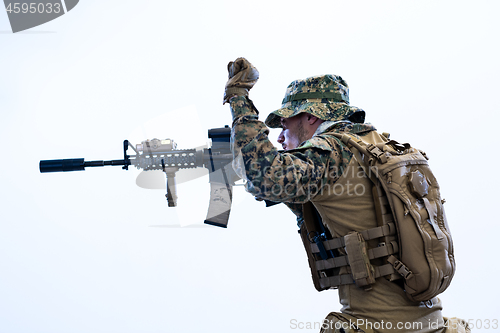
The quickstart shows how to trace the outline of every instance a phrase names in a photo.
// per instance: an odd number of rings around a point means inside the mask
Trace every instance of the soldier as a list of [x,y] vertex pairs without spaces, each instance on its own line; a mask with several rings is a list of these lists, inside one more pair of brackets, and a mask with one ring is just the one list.
[[[239,58],[228,65],[229,76],[224,95],[224,103],[230,103],[233,120],[231,140],[234,158],[233,167],[240,177],[246,180],[246,190],[258,199],[284,203],[294,212],[304,241],[313,241],[311,232],[304,232],[307,219],[320,217],[326,237],[342,237],[353,231],[360,232],[377,226],[376,216],[370,181],[346,145],[330,134],[335,133],[348,133],[357,137],[369,138],[373,141],[388,141],[378,133],[373,125],[364,123],[365,113],[362,109],[349,105],[348,84],[338,75],[325,75],[294,81],[288,86],[281,108],[271,113],[263,123],[257,119],[259,113],[248,96],[248,92],[258,80],[259,72],[245,58]],[[354,283],[339,280],[338,284],[320,288],[316,278],[314,282],[317,289],[338,288],[341,307],[341,313],[330,312],[323,323],[322,332],[384,332],[397,331],[442,332],[451,326],[465,333],[466,323],[454,318],[449,320],[442,317],[442,306],[438,297],[426,302],[416,302],[409,299],[403,290],[401,280],[378,278],[375,283],[367,283],[361,278]],[[284,147],[281,152],[268,139],[269,128],[282,128],[278,141]],[[331,270],[334,276],[342,277],[351,273],[346,266]],[[312,254],[308,252],[310,265],[314,264]],[[370,240],[369,245],[377,247],[376,240]]]

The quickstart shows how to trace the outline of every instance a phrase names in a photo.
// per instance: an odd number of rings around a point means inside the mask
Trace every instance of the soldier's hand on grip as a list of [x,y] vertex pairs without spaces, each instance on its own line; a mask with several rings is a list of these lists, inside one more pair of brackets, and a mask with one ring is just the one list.
[[225,88],[223,104],[227,103],[232,96],[247,96],[249,91],[254,85],[257,81],[259,77],[259,72],[249,61],[244,58],[239,57],[233,62],[229,62],[228,67],[228,73],[229,78],[226,84]]

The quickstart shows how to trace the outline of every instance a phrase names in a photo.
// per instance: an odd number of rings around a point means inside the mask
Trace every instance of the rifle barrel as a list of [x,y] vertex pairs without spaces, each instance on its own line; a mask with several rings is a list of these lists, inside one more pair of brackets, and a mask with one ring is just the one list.
[[97,161],[84,161],[84,158],[78,158],[74,159],[68,159],[46,160],[41,160],[39,164],[40,173],[55,172],[82,171],[85,170],[85,167],[111,166],[117,166],[130,165],[130,161],[124,160]]

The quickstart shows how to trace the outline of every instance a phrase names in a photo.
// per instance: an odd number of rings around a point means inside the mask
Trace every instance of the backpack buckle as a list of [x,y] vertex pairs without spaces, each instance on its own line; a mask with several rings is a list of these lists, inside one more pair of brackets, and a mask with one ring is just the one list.
[[372,144],[369,144],[366,148],[368,152],[376,158],[382,163],[386,163],[387,161],[387,157],[383,151],[379,148],[376,146]]
[[394,256],[391,256],[387,259],[389,263],[391,263],[395,270],[406,280],[407,280],[413,277],[413,274],[411,270],[405,265],[400,261],[395,258]]

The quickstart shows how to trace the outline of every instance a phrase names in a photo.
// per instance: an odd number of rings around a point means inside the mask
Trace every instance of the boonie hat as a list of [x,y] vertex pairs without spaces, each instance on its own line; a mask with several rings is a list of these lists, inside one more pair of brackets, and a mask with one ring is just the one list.
[[325,121],[332,121],[345,120],[356,114],[357,122],[364,122],[365,112],[361,109],[349,105],[349,89],[347,84],[340,76],[329,74],[328,75],[316,76],[294,81],[287,87],[285,98],[283,99],[281,108],[269,114],[265,122],[268,127],[275,128],[281,127],[281,118],[289,118],[305,112],[313,115]]

